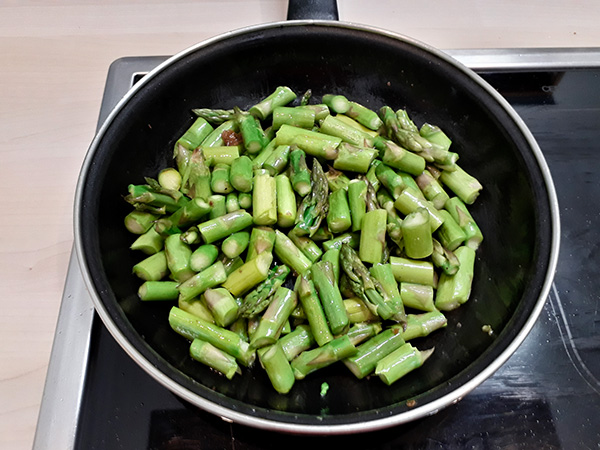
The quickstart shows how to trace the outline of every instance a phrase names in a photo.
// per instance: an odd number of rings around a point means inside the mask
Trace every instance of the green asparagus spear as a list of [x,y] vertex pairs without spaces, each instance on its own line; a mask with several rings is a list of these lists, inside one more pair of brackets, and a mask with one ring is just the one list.
[[235,132],[239,129],[236,120],[232,119],[224,122],[216,128],[203,140],[201,144],[204,148],[208,147],[219,146],[223,146],[225,143],[223,139],[223,134],[229,132]]
[[333,192],[341,189],[346,190],[350,182],[350,180],[343,172],[330,167],[328,171],[325,174],[330,192]]
[[182,299],[181,296],[178,299],[178,307],[182,310],[186,312],[202,319],[212,324],[216,323],[215,322],[214,317],[204,302],[204,300],[198,297],[187,300]]
[[256,225],[272,225],[277,223],[277,203],[276,180],[266,170],[260,170],[255,173],[253,196],[253,220]]
[[322,346],[334,339],[331,332],[320,300],[313,282],[306,273],[299,277],[298,292],[299,299],[302,306],[307,317],[310,328],[313,336],[318,345]]
[[379,317],[374,315],[371,311],[362,300],[357,297],[352,298],[344,299],[344,304],[349,320],[350,324],[359,323],[363,323],[368,322],[375,321],[379,320]]
[[199,339],[206,341],[223,351],[233,356],[245,366],[251,365],[255,358],[255,352],[251,350],[249,344],[241,339],[238,335],[231,331],[206,321],[198,317],[188,313],[174,306],[169,313],[169,322],[173,330],[190,340]]
[[245,251],[249,244],[250,233],[247,231],[241,231],[232,234],[223,240],[221,247],[222,252],[229,258],[234,258],[241,255]]
[[297,356],[291,363],[295,378],[299,380],[304,378],[311,373],[317,370],[328,366],[336,362],[344,359],[355,354],[357,350],[347,335],[343,335],[333,340],[322,346],[315,349],[306,351]]
[[344,363],[357,378],[362,379],[374,371],[379,361],[380,360],[400,347],[405,343],[400,330],[394,328],[390,328],[380,333],[358,346],[356,354],[344,360]]
[[275,108],[279,106],[283,106],[295,100],[297,96],[289,87],[283,86],[278,86],[274,92],[258,103],[250,108],[249,112],[256,117],[262,120],[266,119],[270,115],[271,115]]
[[453,171],[442,171],[440,177],[440,181],[446,185],[451,190],[466,204],[473,204],[480,193],[482,189],[482,186],[478,180],[469,174],[456,164],[456,169]]
[[400,291],[403,302],[405,306],[422,311],[434,311],[436,308],[434,304],[434,290],[432,286],[428,286],[405,282],[400,282]]
[[167,265],[174,279],[179,282],[183,282],[195,275],[195,272],[190,267],[190,260],[192,252],[189,245],[185,244],[181,239],[181,234],[174,234],[169,236],[165,240],[165,253],[167,261]]
[[236,159],[240,157],[240,147],[236,145],[231,145],[228,146],[200,147],[204,155],[206,163],[210,166],[214,166],[218,164],[224,164],[231,165]]
[[236,192],[232,192],[228,194],[227,193],[225,205],[226,205],[226,212],[229,213],[234,212],[242,208],[240,207],[238,193]]
[[453,197],[446,202],[445,208],[464,231],[466,239],[465,241],[465,245],[475,250],[477,249],[483,240],[483,236],[481,231],[464,203],[457,197]]
[[366,204],[367,182],[366,180],[356,179],[351,181],[348,187],[348,201],[351,214],[352,228],[352,232],[360,231],[363,218],[366,213]]
[[424,337],[428,335],[432,332],[447,325],[447,320],[443,313],[435,311],[419,314],[407,314],[406,328],[402,332],[402,336],[405,341],[420,337]]
[[282,394],[287,394],[291,389],[295,381],[294,373],[288,360],[279,342],[274,344],[261,349],[258,352],[259,357],[261,364],[265,370],[275,390]]
[[158,215],[143,211],[134,210],[127,215],[124,220],[125,226],[130,233],[141,235],[145,233],[153,226],[155,221],[158,219]]
[[343,141],[356,146],[370,148],[374,146],[374,138],[370,135],[354,128],[333,116],[329,115],[321,123],[320,132],[335,137],[341,138]]
[[219,252],[219,250],[217,246],[210,244],[206,244],[200,246],[194,250],[190,257],[190,268],[196,272],[200,272],[212,265],[217,259]]
[[258,327],[253,335],[250,343],[252,348],[259,348],[274,344],[277,340],[281,329],[287,320],[292,311],[296,307],[297,301],[297,297],[295,292],[284,287],[279,287],[273,296],[273,298],[260,320]]
[[237,319],[239,307],[236,301],[226,289],[222,288],[210,288],[205,291],[203,295],[206,304],[214,317],[216,324],[222,327],[226,327],[232,324]]
[[223,264],[219,260],[212,265],[183,282],[178,287],[180,294],[180,299],[184,302],[200,295],[209,288],[215,287],[224,282],[227,278]]
[[234,110],[232,109],[226,110],[218,109],[200,108],[196,108],[191,111],[198,116],[215,125],[219,125],[225,122],[234,118]]
[[309,350],[314,345],[315,341],[309,326],[307,325],[298,325],[293,331],[283,336],[278,340],[278,344],[283,351],[288,361],[292,361],[296,356],[304,351]]
[[312,240],[306,236],[299,236],[294,229],[287,234],[290,239],[312,263],[313,263],[319,260],[323,254],[323,252],[317,244]]
[[237,297],[247,292],[267,278],[271,264],[273,260],[273,256],[271,252],[263,252],[255,258],[247,262],[239,268],[227,276],[227,279],[223,283],[223,287],[227,289],[233,295]]
[[272,253],[275,241],[275,232],[272,228],[266,227],[254,227],[251,232],[247,255],[246,258],[246,262],[253,259],[261,253],[266,251]]
[[209,219],[216,219],[227,214],[227,207],[226,196],[219,194],[215,194],[208,197],[208,202],[211,208],[209,215]]
[[421,367],[426,360],[431,356],[433,349],[421,351],[413,347],[410,343],[406,343],[380,360],[376,366],[375,373],[385,384],[390,385],[411,371]]
[[322,168],[317,159],[314,159],[311,177],[312,185],[312,192],[303,199],[298,210],[296,221],[296,227],[302,233],[312,236],[320,226],[321,222],[328,214],[328,184]]
[[379,129],[383,124],[382,120],[378,117],[377,113],[355,102],[349,101],[350,107],[345,114],[350,117],[354,119],[359,123],[368,128],[375,131]]
[[154,227],[152,227],[145,233],[139,236],[132,244],[130,248],[133,250],[139,250],[148,255],[152,255],[159,252],[163,248],[164,242],[164,238],[157,233]]
[[346,335],[349,339],[352,344],[356,346],[361,344],[367,340],[378,334],[382,331],[382,327],[380,322],[373,322],[369,323],[357,323],[352,326],[348,331]]
[[230,165],[220,163],[215,165],[212,172],[211,177],[211,190],[216,193],[221,194],[227,194],[233,191],[233,188],[230,182]]
[[241,374],[241,371],[234,357],[223,351],[211,344],[201,339],[194,339],[190,347],[190,356],[197,361],[202,363],[216,370],[225,375],[227,379],[232,379],[235,374]]
[[432,286],[434,285],[434,271],[433,264],[428,261],[421,261],[392,256],[390,259],[391,268],[396,281],[401,282],[406,282]]
[[195,150],[191,155],[186,170],[182,175],[182,183],[189,195],[195,198],[206,200],[212,195],[211,184],[210,186],[211,176],[209,167],[205,160],[203,152],[199,150]]
[[224,238],[251,225],[253,220],[251,215],[244,211],[240,210],[214,219],[209,220],[198,225],[198,229],[206,243],[211,243]]
[[252,191],[253,183],[253,162],[248,156],[242,155],[231,163],[230,174],[230,183],[237,191],[246,193]]
[[304,151],[294,146],[289,155],[290,179],[294,190],[302,197],[304,197],[311,192],[311,179],[310,172],[306,164],[306,157]]
[[274,253],[283,263],[299,274],[303,274],[311,267],[312,263],[308,257],[295,245],[291,239],[279,230],[275,231],[276,236],[274,246]]
[[456,308],[467,301],[470,295],[473,276],[475,256],[475,251],[467,246],[462,246],[455,250],[454,254],[458,260],[460,265],[457,272],[453,275],[441,274],[436,295],[435,306],[439,309],[445,311],[451,310]]
[[272,268],[269,272],[266,279],[256,286],[252,291],[247,294],[241,303],[239,313],[241,317],[250,318],[260,314],[269,304],[272,296],[279,287],[282,286],[291,270],[285,265],[279,265]]
[[246,210],[250,209],[252,206],[252,194],[250,193],[239,192],[238,197],[239,207]]
[[417,176],[415,180],[419,188],[423,193],[426,199],[430,201],[436,209],[441,210],[444,206],[449,197],[439,182],[428,170],[425,170]]
[[335,169],[348,171],[366,174],[368,171],[372,162],[377,155],[377,151],[373,149],[354,145],[344,142],[342,142],[338,147],[338,154],[333,164]]
[[342,95],[327,94],[322,96],[322,102],[330,108],[334,112],[338,114],[345,114],[349,110],[351,106],[349,101],[346,97]]
[[329,211],[327,217],[327,223],[331,232],[336,233],[342,233],[351,227],[352,224],[350,210],[346,191],[342,189],[330,193],[329,198]]
[[377,209],[372,211],[367,212],[363,218],[360,237],[359,255],[361,260],[373,264],[382,262],[386,238],[387,212],[382,209]]
[[346,244],[355,249],[359,249],[360,239],[360,233],[345,233],[332,239],[326,241],[322,243],[324,251],[328,251],[332,249],[341,249],[342,245]]
[[386,139],[383,143],[384,147],[382,160],[386,165],[414,175],[420,175],[425,169],[426,162],[424,158],[401,147],[392,141]]
[[176,300],[179,294],[177,287],[178,283],[174,281],[145,281],[140,287],[138,291],[138,295],[141,300],[146,301]]
[[285,124],[301,128],[311,129],[314,125],[315,119],[315,112],[308,108],[297,108],[280,106],[275,108],[273,111],[273,127],[275,130],[279,129],[281,125]]
[[413,188],[407,187],[402,192],[395,201],[394,207],[404,214],[407,215],[421,208],[425,209],[429,214],[429,220],[431,231],[434,231],[440,227],[444,220],[443,216],[439,212],[430,202],[422,198]]
[[275,176],[280,173],[286,168],[288,163],[291,146],[289,145],[278,145],[268,158],[267,157],[263,164],[263,169],[267,170],[271,176]]
[[284,174],[280,174],[275,177],[276,186],[277,208],[277,223],[279,227],[286,228],[293,226],[296,220],[297,210],[296,198],[289,178]]
[[431,255],[433,250],[433,244],[428,212],[424,208],[420,208],[407,215],[402,224],[402,231],[404,239],[405,253],[409,258],[418,259],[422,259]]
[[316,288],[332,332],[335,336],[340,333],[348,326],[349,322],[340,292],[335,281],[332,267],[330,262],[322,261],[315,264],[311,267],[311,276]]

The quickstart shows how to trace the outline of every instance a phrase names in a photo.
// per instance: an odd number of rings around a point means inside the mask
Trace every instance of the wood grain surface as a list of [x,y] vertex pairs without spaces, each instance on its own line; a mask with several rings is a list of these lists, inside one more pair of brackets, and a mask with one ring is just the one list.
[[[173,54],[201,40],[236,28],[285,19],[288,4],[282,0],[157,1],[147,0],[0,0],[0,196],[3,205],[0,223],[0,448],[14,450],[31,448],[72,242],[72,204],[80,165],[94,134],[107,70],[113,60],[125,56]],[[339,0],[340,19],[393,30],[441,48],[558,47],[600,47],[600,3],[593,0],[560,1],[556,0],[507,0],[496,2],[468,0],[428,1],[419,2]]]

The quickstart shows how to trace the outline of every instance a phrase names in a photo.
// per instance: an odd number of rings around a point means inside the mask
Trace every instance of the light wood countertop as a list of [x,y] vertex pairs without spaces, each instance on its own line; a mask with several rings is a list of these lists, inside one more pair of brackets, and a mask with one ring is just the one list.
[[[0,189],[6,208],[0,231],[0,448],[14,450],[31,448],[73,239],[72,222],[73,197],[81,162],[94,135],[106,74],[111,61],[123,56],[170,55],[211,36],[246,26],[285,19],[288,4],[283,0],[174,1],[144,0],[4,0],[0,4]],[[593,0],[564,1],[543,0],[487,2],[463,0],[413,2],[388,0],[368,3],[355,0],[339,0],[340,20],[366,24],[396,31],[441,48],[560,47],[600,47],[600,3]]]

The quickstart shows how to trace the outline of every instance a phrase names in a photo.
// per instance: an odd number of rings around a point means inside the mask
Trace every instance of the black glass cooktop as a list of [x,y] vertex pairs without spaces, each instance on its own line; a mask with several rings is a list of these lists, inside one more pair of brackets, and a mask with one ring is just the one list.
[[[562,231],[559,263],[552,291],[537,323],[520,348],[498,372],[458,403],[422,420],[382,431],[359,435],[328,437],[298,437],[251,429],[226,422],[185,402],[158,384],[137,366],[114,341],[97,317],[93,321],[90,353],[75,441],[76,449],[237,449],[352,448],[385,449],[551,449],[600,448],[600,268],[600,185],[597,172],[600,167],[600,68],[546,70],[536,69],[486,70],[481,73],[516,109],[536,137],[553,174],[560,206]],[[114,64],[106,88],[113,86],[110,77],[120,76],[135,80],[134,72],[153,62],[138,58],[136,65],[130,60]]]

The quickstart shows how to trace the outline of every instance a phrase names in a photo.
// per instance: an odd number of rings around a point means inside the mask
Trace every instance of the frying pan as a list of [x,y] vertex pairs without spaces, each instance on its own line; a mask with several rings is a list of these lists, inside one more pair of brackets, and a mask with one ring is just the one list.
[[[548,295],[558,256],[559,230],[558,207],[550,172],[531,133],[507,102],[478,76],[442,52],[407,37],[366,26],[312,19],[287,21],[242,29],[209,39],[175,55],[146,76],[116,106],[92,142],[81,171],[75,202],[75,241],[82,272],[100,318],[120,345],[147,373],[183,399],[227,420],[259,428],[302,434],[340,434],[376,430],[424,417],[456,402],[495,372],[511,355],[530,331]],[[123,219],[131,207],[122,200],[129,183],[142,184],[145,176],[155,176],[162,168],[173,165],[172,150],[174,142],[193,122],[192,107],[247,108],[272,92],[278,85],[286,85],[300,93],[311,87],[316,97],[328,93],[341,93],[375,110],[384,105],[406,109],[417,124],[427,122],[439,125],[452,138],[454,151],[461,155],[461,165],[483,183],[485,189],[471,210],[486,239],[478,251],[471,298],[464,306],[448,314],[448,328],[416,343],[420,349],[436,347],[426,365],[388,388],[376,378],[358,381],[340,363],[317,372],[296,384],[288,395],[277,394],[259,366],[229,381],[194,361],[188,355],[189,343],[170,329],[167,318],[172,304],[143,303],[136,297],[140,281],[131,274],[131,267],[142,258],[128,249],[133,237],[124,228]],[[319,395],[324,381],[331,386],[326,396]],[[333,1],[328,19],[338,18]],[[493,334],[484,333],[481,326],[490,324]],[[289,11],[293,19],[296,5],[293,1]]]

